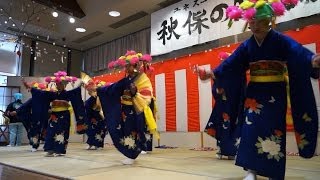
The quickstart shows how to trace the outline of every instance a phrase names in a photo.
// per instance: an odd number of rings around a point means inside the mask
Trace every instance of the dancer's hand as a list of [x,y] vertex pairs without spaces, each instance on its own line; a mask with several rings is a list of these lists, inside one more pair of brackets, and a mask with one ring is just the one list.
[[137,93],[137,88],[134,83],[131,83],[130,86],[130,91],[133,96]]
[[21,81],[23,85],[26,89],[30,89],[31,88],[28,84],[23,77],[21,77]]
[[210,78],[213,78],[214,80],[214,76],[213,72],[209,71],[204,70],[206,69],[200,68],[197,66],[195,66],[195,70],[201,80],[206,80]]
[[93,80],[90,80],[86,85],[84,82],[84,86],[87,91],[88,91],[89,95],[90,95],[96,92],[97,87]]
[[315,68],[320,68],[320,54],[317,54],[313,56],[312,61],[312,66]]
[[10,116],[16,116],[17,112],[16,111],[12,111],[8,114],[10,114]]

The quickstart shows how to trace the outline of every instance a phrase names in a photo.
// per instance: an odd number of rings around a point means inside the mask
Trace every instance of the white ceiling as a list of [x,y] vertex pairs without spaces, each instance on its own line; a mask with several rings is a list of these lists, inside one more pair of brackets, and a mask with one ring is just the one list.
[[[85,50],[99,45],[100,44],[113,40],[134,32],[150,27],[151,18],[150,14],[155,11],[160,9],[159,3],[166,1],[164,0],[77,0],[78,4],[86,15],[86,16],[80,19],[75,17],[76,21],[74,24],[69,23],[68,19],[70,15],[59,12],[59,16],[55,18],[50,14],[54,9],[47,8],[44,13],[39,15],[39,21],[35,20],[30,23],[25,29],[26,32],[46,37],[49,35],[49,37],[55,40],[56,44],[61,46],[65,44],[69,47],[80,50]],[[25,15],[26,9],[22,13],[21,4],[22,2],[27,0],[0,0],[0,8],[8,10],[12,2],[10,14],[17,24],[21,24],[22,20]],[[142,18],[115,29],[109,27],[109,25],[119,21],[132,15],[140,11],[144,11],[148,13],[148,15]],[[79,43],[72,42],[94,32],[99,31],[104,33],[85,42]],[[1,16],[0,19],[0,31],[5,32],[14,33],[6,28],[12,27],[12,23],[4,24],[5,17]],[[122,14],[118,17],[112,17],[107,14],[110,10],[116,10]],[[80,27],[84,27],[87,31],[83,33],[76,32],[74,28]],[[37,6],[39,10],[44,8],[44,6],[29,1],[30,6]],[[64,41],[61,39],[63,38],[67,39]]]

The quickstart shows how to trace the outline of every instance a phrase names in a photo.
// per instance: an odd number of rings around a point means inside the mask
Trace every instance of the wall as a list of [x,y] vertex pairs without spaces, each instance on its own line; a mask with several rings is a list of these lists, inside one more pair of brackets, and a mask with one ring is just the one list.
[[[64,47],[58,46],[53,45],[48,43],[37,41],[36,44],[36,50],[35,59],[33,59],[34,65],[34,76],[49,76],[58,71],[61,70],[67,71],[67,59],[68,49]],[[26,44],[23,48],[22,54],[21,71],[21,76],[29,76],[30,70],[30,59],[31,53],[30,49],[31,43],[31,39],[27,38],[24,38],[24,43]],[[71,49],[71,60],[70,75],[80,77],[80,71],[82,70],[83,52]]]
[[80,71],[82,70],[83,56],[84,53],[80,51],[74,50],[72,50],[71,53],[71,64],[70,75],[78,77],[80,77]]
[[[22,50],[21,63],[21,76],[29,76],[30,68],[30,47],[23,46]],[[23,42],[26,44],[30,45],[31,43],[31,39],[25,38],[23,38]]]
[[0,44],[0,65],[1,63],[0,70],[0,74],[4,73],[5,76],[5,74],[10,75],[15,75],[19,72],[18,71],[17,65],[19,61],[19,56],[17,56],[15,51],[14,51],[16,44],[11,42],[5,42]]

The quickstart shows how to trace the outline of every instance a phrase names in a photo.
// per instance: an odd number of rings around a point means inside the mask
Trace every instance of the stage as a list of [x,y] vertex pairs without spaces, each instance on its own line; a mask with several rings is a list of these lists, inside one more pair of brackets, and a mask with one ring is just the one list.
[[[226,160],[216,160],[215,155],[216,151],[203,151],[191,150],[187,148],[161,149],[155,147],[153,152],[149,154],[139,156],[134,165],[123,165],[119,162],[124,158],[113,146],[108,145],[102,150],[85,150],[86,144],[78,143],[70,143],[66,155],[59,157],[44,157],[45,152],[41,150],[35,153],[30,152],[30,146],[12,147],[0,147],[0,180],[44,180],[67,179],[88,180],[123,179],[128,180],[132,179],[147,180],[179,179],[188,180],[213,180],[217,179],[234,180],[241,180],[245,173],[241,168],[234,165],[234,161]],[[320,155],[309,160],[305,160],[295,156],[287,156],[287,167],[286,180],[314,179],[318,179],[320,175]],[[265,178],[259,177],[259,179],[267,179]]]

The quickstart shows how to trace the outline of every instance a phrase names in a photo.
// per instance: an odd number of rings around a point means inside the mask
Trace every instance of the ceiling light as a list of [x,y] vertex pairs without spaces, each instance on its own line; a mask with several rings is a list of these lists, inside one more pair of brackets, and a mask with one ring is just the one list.
[[113,17],[117,17],[120,16],[120,12],[116,11],[111,11],[110,10],[109,15]]
[[53,13],[52,11],[52,16],[54,17],[58,17],[58,13],[54,11]]
[[7,21],[4,21],[5,24],[7,24]]
[[72,17],[70,17],[69,20],[70,23],[75,23],[75,19]]
[[86,29],[82,28],[76,28],[76,31],[79,32],[86,32]]
[[15,27],[15,24],[12,24],[13,27]]

